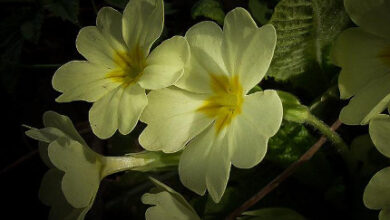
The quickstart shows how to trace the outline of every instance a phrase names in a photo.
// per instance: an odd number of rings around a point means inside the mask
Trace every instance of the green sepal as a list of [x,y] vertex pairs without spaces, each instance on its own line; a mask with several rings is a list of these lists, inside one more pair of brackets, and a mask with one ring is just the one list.
[[309,109],[305,106],[301,104],[297,97],[287,92],[282,91],[278,90],[277,92],[282,102],[283,106],[283,119],[289,121],[299,123],[304,123],[307,119],[309,116]]

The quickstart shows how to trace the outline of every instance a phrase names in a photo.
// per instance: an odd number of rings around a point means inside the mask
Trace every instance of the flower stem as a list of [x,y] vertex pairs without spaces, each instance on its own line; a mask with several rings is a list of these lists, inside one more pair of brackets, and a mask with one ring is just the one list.
[[177,167],[180,158],[181,152],[167,154],[162,152],[142,151],[144,152],[135,153],[124,156],[116,157],[107,157],[103,156],[101,159],[103,166],[102,172],[101,174],[102,178],[109,175],[119,172],[131,170],[145,172],[169,169],[173,167]]
[[305,121],[308,124],[319,130],[324,136],[336,146],[339,153],[345,158],[349,150],[348,146],[346,144],[342,138],[338,135],[338,133],[333,130],[326,124],[322,121],[313,115],[309,113]]
[[137,157],[127,156],[114,157],[110,156],[112,157],[103,157],[103,165],[102,174],[101,176],[103,177],[116,173],[124,171],[131,170],[135,168],[148,165],[154,161],[154,159],[136,158]]

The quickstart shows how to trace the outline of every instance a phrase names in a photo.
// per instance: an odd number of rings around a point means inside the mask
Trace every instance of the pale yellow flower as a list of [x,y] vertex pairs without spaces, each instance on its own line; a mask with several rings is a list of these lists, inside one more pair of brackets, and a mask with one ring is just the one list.
[[72,61],[64,65],[57,70],[52,80],[53,88],[62,93],[55,101],[62,102],[81,100],[94,103],[89,113],[89,119],[93,132],[100,138],[110,138],[118,129],[121,134],[128,134],[136,125],[143,110],[148,102],[144,89],[152,90],[163,88],[171,85],[176,82],[183,72],[183,67],[189,55],[188,44],[183,37],[175,36],[159,45],[150,53],[151,46],[160,36],[163,29],[163,0],[131,0],[127,5],[123,14],[109,7],[105,7],[100,10],[97,16],[96,26],[90,26],[82,28],[77,36],[76,45],[78,52],[85,57],[88,61]]

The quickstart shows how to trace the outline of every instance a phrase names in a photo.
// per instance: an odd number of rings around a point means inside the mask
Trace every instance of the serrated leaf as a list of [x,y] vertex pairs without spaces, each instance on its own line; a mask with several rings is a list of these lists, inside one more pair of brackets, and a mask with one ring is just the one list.
[[192,18],[195,19],[202,16],[213,20],[222,25],[224,21],[225,13],[223,10],[221,3],[217,0],[201,0],[194,4],[192,8],[191,13]]
[[249,0],[248,7],[252,15],[256,22],[257,22],[260,24],[266,24],[268,21],[273,11],[272,9],[268,8],[266,1],[258,0]]
[[277,45],[275,50],[274,57],[267,75],[273,77],[277,80],[287,80],[292,77],[300,75],[306,72],[311,68],[322,67],[323,60],[327,60],[325,52],[333,40],[346,26],[350,21],[344,9],[342,0],[283,0],[276,6],[270,21],[276,28],[278,37]]
[[56,16],[61,17],[63,20],[67,20],[75,24],[78,23],[79,5],[79,0],[48,0],[44,6],[51,12]]

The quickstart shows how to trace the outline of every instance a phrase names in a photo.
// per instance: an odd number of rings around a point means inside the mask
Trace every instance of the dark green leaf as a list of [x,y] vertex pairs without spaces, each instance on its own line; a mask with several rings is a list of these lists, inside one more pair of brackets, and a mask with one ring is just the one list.
[[342,0],[282,0],[275,8],[274,12],[270,21],[275,26],[278,36],[278,40],[274,56],[268,75],[273,77],[277,80],[287,80],[294,76],[300,75],[316,67],[322,67],[323,61],[327,59],[324,53],[334,39],[346,26],[350,21],[344,9]]
[[222,7],[221,3],[217,0],[199,0],[193,7],[191,13],[193,19],[195,19],[202,16],[213,20],[222,25],[224,21],[225,14]]
[[251,13],[254,19],[260,24],[266,24],[268,21],[273,11],[272,9],[268,8],[266,1],[262,0],[249,0],[248,6]]

